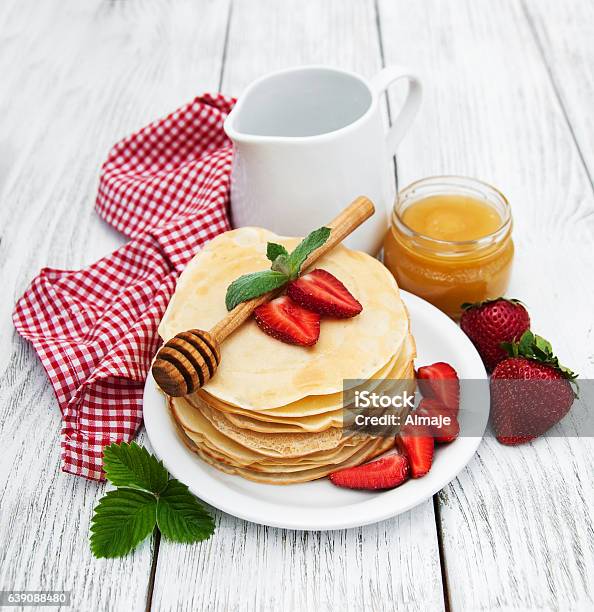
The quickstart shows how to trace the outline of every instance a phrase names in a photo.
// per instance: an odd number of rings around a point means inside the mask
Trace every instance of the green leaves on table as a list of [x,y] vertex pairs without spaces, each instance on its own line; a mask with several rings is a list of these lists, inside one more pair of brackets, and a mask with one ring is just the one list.
[[157,508],[157,500],[155,496],[147,492],[130,489],[118,489],[109,492],[102,498],[96,507],[91,526],[91,547],[93,554],[97,557],[119,557],[128,553],[154,531]]
[[214,523],[211,516],[190,492],[187,486],[175,479],[169,479],[169,474],[161,462],[144,448],[134,443],[105,446],[103,458],[106,477],[118,488],[107,493],[96,506],[91,525],[90,543],[93,554],[100,558],[120,557],[128,553],[153,532],[157,525],[164,538],[177,542],[191,543],[206,539],[214,532]]
[[103,455],[103,468],[109,481],[117,487],[127,487],[149,491],[157,494],[162,492],[167,485],[169,475],[163,464],[159,461],[144,448],[135,443],[129,444],[124,443],[120,444],[112,444],[104,448]]
[[267,258],[272,262],[271,269],[259,271],[243,275],[229,285],[225,298],[227,310],[231,310],[241,303],[248,300],[284,286],[288,282],[298,277],[303,263],[311,252],[322,246],[327,240],[331,232],[330,228],[322,227],[310,233],[290,254],[283,245],[269,242],[267,246]]
[[172,479],[159,499],[157,507],[157,525],[165,538],[178,542],[190,543],[208,538],[212,533],[214,529],[212,518],[189,491],[186,485],[177,480]]

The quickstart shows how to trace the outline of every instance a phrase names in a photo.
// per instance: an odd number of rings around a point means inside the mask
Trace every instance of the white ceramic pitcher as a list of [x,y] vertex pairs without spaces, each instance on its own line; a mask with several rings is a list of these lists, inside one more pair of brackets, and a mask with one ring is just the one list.
[[[381,248],[395,194],[392,156],[413,120],[421,101],[421,83],[409,69],[395,66],[386,67],[369,81],[351,72],[327,67],[307,66],[276,72],[261,78],[249,86],[225,121],[225,131],[235,144],[231,188],[232,219],[234,226],[263,226],[280,235],[303,236],[325,223],[358,195],[367,195],[376,205],[376,214],[345,241],[348,246],[374,254]],[[409,82],[408,96],[388,131],[381,117],[379,101],[380,95],[392,82],[404,78]]]

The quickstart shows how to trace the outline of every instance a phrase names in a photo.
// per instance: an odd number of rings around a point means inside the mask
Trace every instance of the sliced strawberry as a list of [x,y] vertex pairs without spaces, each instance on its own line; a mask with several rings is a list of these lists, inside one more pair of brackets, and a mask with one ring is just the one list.
[[315,269],[288,284],[287,294],[296,302],[302,306],[323,315],[339,318],[349,318],[358,315],[362,310],[362,305],[355,299],[342,282],[330,273],[322,269]]
[[320,331],[320,315],[304,308],[294,302],[287,296],[282,296],[258,307],[254,312],[254,316],[258,325],[264,332],[285,343],[310,346],[317,342]]
[[427,431],[422,428],[413,428],[407,425],[396,437],[396,443],[401,452],[408,457],[411,471],[411,476],[414,478],[422,477],[428,473],[432,464],[434,449],[434,439]]
[[[453,441],[458,437],[460,429],[455,411],[445,406],[437,400],[429,398],[424,398],[420,403],[415,413],[432,418],[437,418],[442,417],[442,425],[430,425],[429,427],[436,443],[449,443]],[[445,421],[449,418],[449,424]]]
[[330,480],[337,486],[354,489],[378,490],[385,489],[390,489],[398,486],[407,480],[409,476],[409,461],[404,455],[396,454],[392,454],[387,456],[363,465],[338,471],[330,474]]
[[459,407],[460,387],[458,376],[455,369],[450,365],[444,362],[438,362],[431,365],[420,367],[417,371],[417,378],[421,393],[426,398],[432,398],[437,399],[447,407],[457,412]]

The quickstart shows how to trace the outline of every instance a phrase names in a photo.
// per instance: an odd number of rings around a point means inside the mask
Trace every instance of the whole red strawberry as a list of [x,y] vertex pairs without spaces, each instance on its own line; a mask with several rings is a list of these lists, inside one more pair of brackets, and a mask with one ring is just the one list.
[[517,445],[531,440],[543,434],[565,416],[571,407],[575,396],[571,382],[578,376],[561,365],[553,353],[551,346],[546,340],[527,331],[522,335],[520,342],[511,344],[510,351],[512,356],[500,362],[496,367],[491,377],[491,412],[492,424],[497,438],[500,443],[508,445]]
[[502,298],[475,304],[463,304],[464,310],[460,322],[461,327],[474,344],[482,359],[487,370],[491,372],[499,362],[507,357],[507,351],[500,345],[518,341],[524,332],[530,328],[530,318],[524,306],[518,300]]

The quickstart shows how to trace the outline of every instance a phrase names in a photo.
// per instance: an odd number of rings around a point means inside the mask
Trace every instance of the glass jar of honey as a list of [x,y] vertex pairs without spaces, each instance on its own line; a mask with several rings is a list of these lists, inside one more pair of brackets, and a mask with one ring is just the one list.
[[392,215],[392,223],[384,240],[384,263],[394,275],[400,287],[427,300],[455,319],[460,318],[462,303],[483,301],[504,295],[509,282],[514,252],[512,237],[512,219],[509,203],[501,193],[491,186],[475,179],[453,176],[442,176],[423,179],[410,185],[399,193]]

